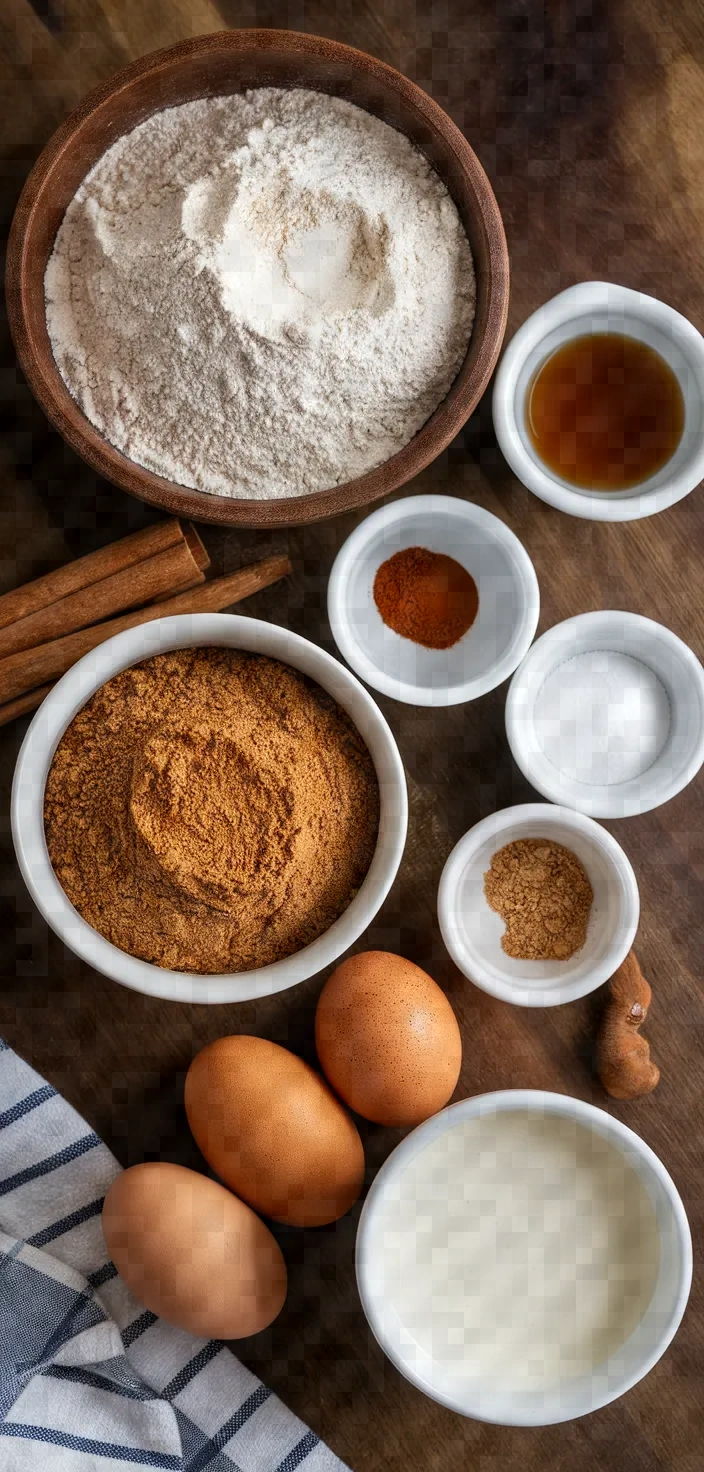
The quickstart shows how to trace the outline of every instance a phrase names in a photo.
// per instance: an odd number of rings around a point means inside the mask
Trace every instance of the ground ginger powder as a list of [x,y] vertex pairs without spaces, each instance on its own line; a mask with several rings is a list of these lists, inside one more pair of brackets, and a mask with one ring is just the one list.
[[565,960],[571,958],[585,943],[593,893],[592,887],[584,867],[571,850],[558,843],[542,838],[529,838],[512,841],[493,854],[489,870],[484,874],[484,890],[489,905],[505,921],[506,929],[501,941],[503,951],[512,958],[530,960]]
[[45,790],[45,829],[51,863],[69,899],[85,920],[120,949],[162,967],[207,975],[255,969],[290,955],[321,936],[347,907],[365,877],[375,849],[379,818],[379,789],[371,756],[352,722],[327,692],[292,668],[266,657],[219,648],[194,648],[156,656],[110,679],[75,717],[57,748]]

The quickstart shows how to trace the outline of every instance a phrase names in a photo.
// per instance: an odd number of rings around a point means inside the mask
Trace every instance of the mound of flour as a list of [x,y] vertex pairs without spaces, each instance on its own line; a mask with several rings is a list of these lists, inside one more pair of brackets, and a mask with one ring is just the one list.
[[55,358],[68,389],[97,429],[132,460],[176,482],[224,497],[282,498],[330,488],[379,465],[408,442],[445,396],[465,356],[474,316],[475,284],[470,248],[455,207],[439,178],[404,135],[342,99],[304,90],[261,89],[242,95],[200,100],[157,113],[113,145],[97,162],[66,210],[45,275],[47,322]]

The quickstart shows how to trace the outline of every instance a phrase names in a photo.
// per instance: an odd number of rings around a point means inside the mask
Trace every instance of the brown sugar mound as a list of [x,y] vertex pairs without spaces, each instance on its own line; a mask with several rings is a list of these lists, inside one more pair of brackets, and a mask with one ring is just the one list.
[[489,905],[505,921],[506,929],[501,942],[503,951],[512,958],[528,960],[565,960],[577,953],[585,943],[593,893],[592,887],[583,865],[569,849],[546,839],[532,838],[513,841],[496,852],[484,877],[484,890]]
[[57,748],[45,790],[45,829],[51,863],[68,897],[84,919],[120,949],[162,967],[202,974],[219,974],[259,968],[293,954],[325,932],[349,905],[371,864],[378,832],[380,794],[372,759],[357,730],[336,702],[311,680],[275,660],[229,650],[202,647],[157,656],[109,680],[74,719]]

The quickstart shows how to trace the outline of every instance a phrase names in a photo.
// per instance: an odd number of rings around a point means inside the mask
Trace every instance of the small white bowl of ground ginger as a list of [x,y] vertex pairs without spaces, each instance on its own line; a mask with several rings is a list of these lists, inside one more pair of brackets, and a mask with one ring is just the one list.
[[403,765],[390,729],[368,693],[338,661],[306,639],[267,622],[231,614],[198,614],[156,620],[111,638],[83,658],[59,681],[35,715],[18,756],[11,802],[13,840],[23,879],[41,914],[69,948],[103,975],[144,994],[182,1002],[226,1003],[250,1000],[289,988],[333,963],[365,930],[384,901],[399,867],[406,837],[407,797]]
[[605,829],[587,816],[550,804],[532,803],[501,810],[476,824],[457,844],[445,864],[438,891],[438,920],[446,948],[461,972],[478,987],[500,999],[521,1006],[544,1007],[570,1002],[590,993],[610,977],[626,957],[634,941],[639,919],[639,895],[633,868],[621,847]]
[[539,614],[539,587],[533,564],[518,538],[498,517],[468,501],[449,496],[417,495],[387,504],[366,518],[343,544],[332,568],[328,589],[328,613],[335,642],[349,665],[370,687],[401,702],[419,706],[445,707],[474,700],[497,687],[515,671],[533,642]]

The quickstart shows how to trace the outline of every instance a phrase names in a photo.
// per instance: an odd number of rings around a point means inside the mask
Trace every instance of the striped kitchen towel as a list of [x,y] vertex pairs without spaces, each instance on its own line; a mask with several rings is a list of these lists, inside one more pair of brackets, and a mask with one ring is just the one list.
[[134,1300],[107,1257],[100,1216],[104,1193],[121,1168],[101,1140],[63,1098],[0,1040],[0,1472],[128,1472],[131,1467],[177,1472],[343,1472],[344,1464],[219,1342],[199,1340],[165,1323]]

